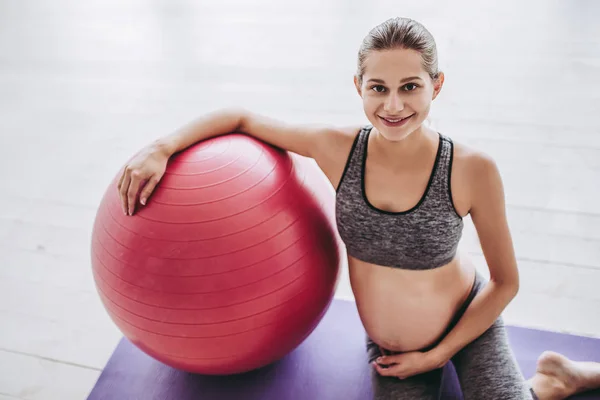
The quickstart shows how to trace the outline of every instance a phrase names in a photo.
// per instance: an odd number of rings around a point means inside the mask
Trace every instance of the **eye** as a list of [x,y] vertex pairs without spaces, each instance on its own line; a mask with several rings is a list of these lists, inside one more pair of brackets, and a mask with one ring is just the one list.
[[404,85],[403,90],[406,91],[412,91],[416,90],[419,86],[417,84],[411,83],[407,83],[409,84]]
[[385,91],[385,87],[381,85],[376,85],[371,87],[371,90],[373,90],[378,93],[383,93]]

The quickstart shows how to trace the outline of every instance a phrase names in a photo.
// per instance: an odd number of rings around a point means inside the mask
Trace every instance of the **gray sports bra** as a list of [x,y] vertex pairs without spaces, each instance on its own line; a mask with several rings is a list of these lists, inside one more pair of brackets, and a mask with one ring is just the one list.
[[379,209],[372,205],[366,197],[364,179],[368,140],[372,125],[361,129],[355,139],[337,190],[336,199],[336,222],[341,237],[345,244],[349,255],[363,261],[383,266],[414,270],[422,270],[438,268],[452,261],[456,253],[463,228],[463,220],[456,211],[451,196],[450,180],[453,157],[453,143],[451,139],[441,134],[435,161],[426,190],[418,203],[409,210],[401,212],[391,212]]

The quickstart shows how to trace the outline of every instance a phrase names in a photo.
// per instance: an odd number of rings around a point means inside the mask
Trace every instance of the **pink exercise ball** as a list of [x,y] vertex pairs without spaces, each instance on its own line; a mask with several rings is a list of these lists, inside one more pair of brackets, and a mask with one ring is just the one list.
[[335,226],[334,211],[334,190],[313,161],[276,148],[244,134],[234,133],[202,141],[175,155],[170,160],[166,172],[146,206],[138,206],[134,216],[124,216],[117,191],[118,174],[108,187],[99,206],[93,228],[91,250],[93,275],[100,298],[112,320],[129,340],[144,352],[165,364],[189,372],[213,375],[241,373],[261,367],[280,359],[297,347],[315,328],[328,308],[334,294],[343,253]]

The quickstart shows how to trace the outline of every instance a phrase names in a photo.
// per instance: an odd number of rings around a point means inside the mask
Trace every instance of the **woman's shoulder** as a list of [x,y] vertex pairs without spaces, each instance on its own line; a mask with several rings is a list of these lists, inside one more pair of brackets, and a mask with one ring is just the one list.
[[345,142],[349,141],[353,141],[358,135],[361,131],[369,129],[369,126],[365,125],[360,125],[356,124],[354,125],[350,125],[338,126],[333,129],[333,137],[337,140],[343,141]]
[[322,138],[319,142],[318,149],[315,153],[314,158],[318,165],[328,178],[334,187],[338,185],[348,158],[357,137],[364,126],[354,125],[349,125],[345,126],[332,126],[328,128]]
[[452,183],[462,189],[463,193],[467,196],[469,205],[472,206],[474,202],[484,194],[491,191],[495,191],[503,186],[500,172],[497,164],[493,156],[483,150],[461,142],[453,141],[454,145],[454,153],[452,171]]
[[359,125],[348,125],[344,126],[336,126],[329,129],[324,142],[322,143],[323,147],[322,151],[330,155],[336,155],[345,154],[349,152],[358,135],[366,127]]
[[495,167],[496,163],[493,157],[488,153],[469,144],[454,139],[450,139],[450,137],[446,136],[453,144],[453,162],[456,167],[464,168],[474,172],[478,170]]

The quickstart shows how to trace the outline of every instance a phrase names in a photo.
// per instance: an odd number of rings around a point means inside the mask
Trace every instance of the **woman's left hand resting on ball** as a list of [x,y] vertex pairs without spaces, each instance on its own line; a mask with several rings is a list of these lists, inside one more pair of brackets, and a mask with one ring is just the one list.
[[[152,192],[164,174],[170,155],[159,146],[150,145],[143,149],[125,166],[117,186],[122,205],[123,211],[126,215],[132,215],[135,210],[135,205],[139,195],[140,204],[144,205]],[[143,185],[141,193],[138,192]]]
[[443,367],[443,363],[431,352],[425,352],[414,351],[399,354],[387,355],[381,356],[373,362],[373,366],[380,375],[385,376],[396,377],[400,379],[405,379],[412,376],[424,373]]

